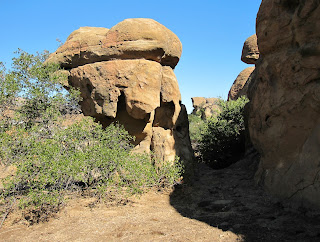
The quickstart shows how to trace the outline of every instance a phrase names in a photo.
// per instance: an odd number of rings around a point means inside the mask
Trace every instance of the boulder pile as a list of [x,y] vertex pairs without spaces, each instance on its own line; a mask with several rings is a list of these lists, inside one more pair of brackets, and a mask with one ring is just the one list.
[[154,20],[138,18],[139,19],[127,19],[119,23],[110,29],[93,27],[82,27],[71,34],[63,45],[52,54],[47,61],[57,63],[68,72],[68,83],[66,87],[71,86],[79,89],[82,97],[81,106],[84,115],[90,115],[105,126],[115,122],[122,124],[129,133],[135,137],[135,152],[148,152],[152,151],[162,160],[174,161],[176,154],[186,162],[191,162],[193,157],[189,134],[188,119],[185,106],[181,102],[181,97],[177,80],[173,70],[179,61],[182,50],[181,42],[176,35],[164,26]]

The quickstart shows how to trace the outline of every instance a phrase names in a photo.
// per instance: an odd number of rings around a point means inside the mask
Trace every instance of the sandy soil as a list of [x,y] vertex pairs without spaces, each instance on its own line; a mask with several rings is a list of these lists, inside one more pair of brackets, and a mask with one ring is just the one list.
[[42,223],[31,226],[20,225],[16,224],[12,225],[8,220],[0,232],[0,241],[236,241],[239,237],[231,232],[224,232],[203,222],[184,217],[170,205],[170,195],[151,192],[144,195],[140,198],[124,206],[114,207],[109,207],[102,205],[91,209],[89,205],[90,200],[86,199],[79,199],[71,201],[69,205],[62,211],[58,215],[57,219],[52,219],[46,223]]
[[200,165],[196,175],[196,179],[192,186],[180,185],[170,194],[151,192],[123,206],[111,207],[100,205],[92,208],[90,205],[91,199],[74,199],[62,211],[57,214],[57,218],[52,218],[47,222],[29,226],[19,223],[13,223],[14,215],[10,215],[0,230],[0,241],[320,241],[320,218],[319,213],[286,207],[275,201],[253,183],[253,171],[239,167],[234,167],[221,170],[214,170],[204,165]]

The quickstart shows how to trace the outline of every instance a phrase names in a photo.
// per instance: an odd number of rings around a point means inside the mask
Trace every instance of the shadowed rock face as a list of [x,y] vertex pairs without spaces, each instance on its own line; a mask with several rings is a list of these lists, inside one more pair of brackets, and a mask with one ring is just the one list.
[[257,18],[257,34],[260,57],[256,64],[255,77],[249,87],[249,97],[250,101],[248,122],[251,139],[254,145],[259,151],[262,157],[256,177],[270,192],[286,200],[297,202],[302,205],[320,208],[320,90],[320,31],[320,2],[316,0],[303,1],[275,0],[263,0]]
[[245,42],[243,47],[241,59],[244,63],[249,64],[255,64],[256,62],[259,58],[259,51],[257,43],[257,37],[255,33],[254,35],[250,36]]
[[109,30],[104,28],[84,27],[73,32],[68,38],[65,44],[49,57],[48,62],[57,62],[69,72],[68,85],[79,88],[82,98],[81,107],[84,114],[94,117],[105,126],[116,121],[123,125],[128,132],[136,137],[135,143],[137,152],[148,152],[152,149],[160,159],[173,161],[176,155],[180,156],[186,163],[192,163],[193,155],[189,137],[188,119],[185,107],[181,103],[181,96],[177,80],[173,70],[179,60],[182,50],[182,46],[177,36],[167,28],[152,19],[128,19],[121,22]]

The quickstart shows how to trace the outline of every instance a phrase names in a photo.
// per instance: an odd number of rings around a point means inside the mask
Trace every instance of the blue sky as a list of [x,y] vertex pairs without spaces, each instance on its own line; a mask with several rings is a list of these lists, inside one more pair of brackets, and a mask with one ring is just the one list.
[[191,97],[199,96],[206,97],[221,97],[226,98],[229,90],[234,80],[240,72],[248,66],[240,61],[242,47],[245,39],[255,33],[255,21],[261,0],[200,0],[196,1],[176,0],[147,1],[121,0],[93,0],[89,1],[79,0],[57,0],[53,1],[39,0],[0,0],[0,27],[1,31],[0,46],[0,61],[10,64],[10,60],[14,56],[13,52],[19,48],[31,53],[44,50],[55,51],[59,44],[56,39],[64,42],[70,33],[82,26],[93,26],[110,28],[119,22],[127,18],[152,18],[164,25],[175,33],[181,40],[183,47],[182,57],[175,70],[182,96],[182,102],[187,105],[188,113],[192,111]]

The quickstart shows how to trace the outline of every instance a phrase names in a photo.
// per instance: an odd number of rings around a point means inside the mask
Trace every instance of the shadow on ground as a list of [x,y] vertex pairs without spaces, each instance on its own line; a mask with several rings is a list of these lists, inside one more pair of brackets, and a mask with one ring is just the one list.
[[255,184],[253,179],[254,173],[254,169],[248,169],[238,165],[220,170],[214,170],[203,164],[197,166],[195,180],[192,185],[178,185],[175,189],[170,198],[171,205],[183,216],[201,221],[225,231],[230,231],[243,236],[244,241],[320,241],[320,214],[300,209],[294,209],[284,206],[277,202],[265,193],[260,187]]

